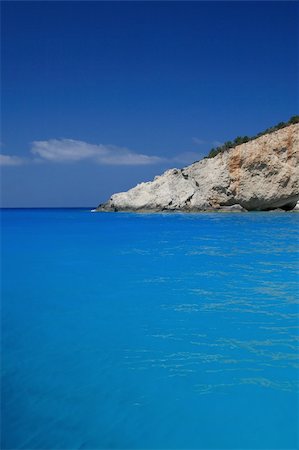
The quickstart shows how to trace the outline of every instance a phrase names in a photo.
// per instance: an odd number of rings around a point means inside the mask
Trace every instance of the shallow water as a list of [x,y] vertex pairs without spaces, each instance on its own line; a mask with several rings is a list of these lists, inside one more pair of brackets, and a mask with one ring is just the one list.
[[66,210],[2,210],[2,419],[2,449],[164,449],[186,448],[211,449],[294,449],[299,447],[298,274],[298,213],[199,214],[109,214],[70,209]]

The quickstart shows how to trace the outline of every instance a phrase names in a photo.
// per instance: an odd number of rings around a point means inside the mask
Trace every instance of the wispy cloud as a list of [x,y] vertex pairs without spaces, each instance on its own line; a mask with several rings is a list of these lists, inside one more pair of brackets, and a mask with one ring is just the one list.
[[177,155],[170,160],[174,162],[175,163],[190,164],[196,161],[197,161],[203,157],[203,155],[197,152],[184,152]]
[[223,144],[223,142],[216,140],[212,142],[212,145],[215,147],[222,146]]
[[92,144],[82,141],[67,139],[53,139],[45,141],[34,141],[32,144],[31,153],[44,160],[61,163],[66,162],[73,162],[85,160],[91,160],[98,164],[107,165],[146,165],[158,163],[163,161],[163,158],[156,156],[151,156],[135,152],[126,148],[112,145]]
[[103,165],[108,165],[135,166],[139,165],[166,164],[166,165],[178,163],[185,164],[189,164],[199,159],[203,156],[198,152],[185,152],[169,157],[148,155],[135,152],[125,147],[121,147],[113,145],[93,144],[82,141],[70,139],[51,139],[49,140],[32,142],[29,157],[23,158],[11,155],[0,155],[0,165],[13,166],[18,166],[27,163],[41,163],[45,162],[54,163],[75,163],[81,161],[89,161],[96,164]]
[[202,145],[206,143],[206,141],[202,139],[195,137],[193,137],[192,140],[193,143],[197,145]]
[[25,163],[26,161],[26,160],[17,156],[6,155],[4,154],[0,154],[0,166],[19,166]]
[[217,147],[223,145],[223,142],[217,140],[209,141],[205,140],[195,137],[193,137],[192,140],[193,144],[200,146],[211,147]]

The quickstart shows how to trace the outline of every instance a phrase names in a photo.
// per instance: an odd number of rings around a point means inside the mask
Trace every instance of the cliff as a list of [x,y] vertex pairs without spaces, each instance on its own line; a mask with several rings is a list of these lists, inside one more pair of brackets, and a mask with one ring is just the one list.
[[213,158],[206,158],[182,169],[172,169],[157,177],[151,182],[142,183],[126,192],[114,194],[107,203],[98,206],[97,211],[183,211],[187,212],[224,209],[267,210],[278,208],[289,210],[294,208],[299,198],[299,173],[298,169],[299,149],[299,122],[267,134],[218,154]]

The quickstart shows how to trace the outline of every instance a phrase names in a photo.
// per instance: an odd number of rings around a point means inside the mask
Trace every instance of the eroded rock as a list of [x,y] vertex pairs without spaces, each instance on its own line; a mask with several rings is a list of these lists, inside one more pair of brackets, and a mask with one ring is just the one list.
[[287,210],[294,208],[299,200],[299,174],[298,170],[299,150],[299,124],[293,124],[233,148],[210,159],[204,159],[182,169],[170,169],[160,176],[156,176],[152,182],[141,183],[126,192],[114,194],[107,203],[98,206],[99,211],[194,211],[235,209],[246,210],[272,210],[276,208]]

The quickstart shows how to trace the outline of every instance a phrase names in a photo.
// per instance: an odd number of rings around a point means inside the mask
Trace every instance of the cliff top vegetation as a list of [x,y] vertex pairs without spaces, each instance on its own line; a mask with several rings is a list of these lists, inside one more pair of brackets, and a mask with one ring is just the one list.
[[218,154],[226,151],[239,145],[244,143],[249,142],[266,134],[271,133],[296,123],[299,123],[299,115],[295,115],[290,118],[288,122],[281,122],[276,125],[272,127],[268,128],[254,136],[248,137],[250,136],[238,136],[232,141],[228,141],[221,145],[215,148],[212,148],[206,158],[213,158]]

